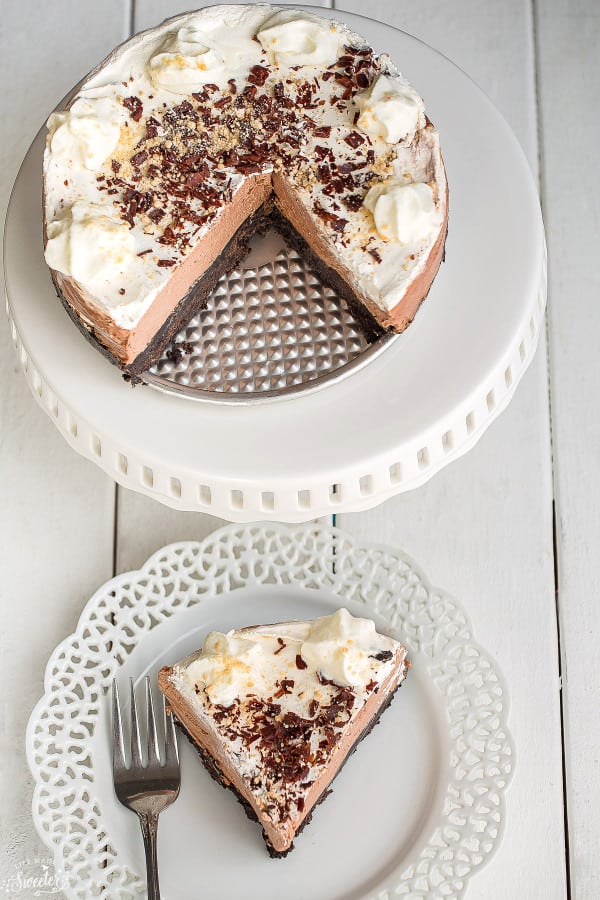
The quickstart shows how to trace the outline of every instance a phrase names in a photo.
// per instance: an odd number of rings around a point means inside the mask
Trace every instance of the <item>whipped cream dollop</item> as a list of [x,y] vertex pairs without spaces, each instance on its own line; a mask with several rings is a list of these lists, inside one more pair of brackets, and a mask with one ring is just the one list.
[[263,47],[269,54],[273,62],[279,65],[293,66],[298,65],[327,66],[333,63],[343,54],[344,36],[336,26],[334,22],[330,23],[309,13],[292,10],[281,10],[268,18],[257,33],[257,37]]
[[91,170],[97,170],[116,147],[120,139],[121,125],[125,119],[124,109],[115,97],[104,96],[94,98],[78,97],[68,111],[53,113],[48,120],[48,146],[55,158],[61,160],[67,165],[82,166]]
[[353,617],[344,607],[330,615],[316,619],[312,622],[309,634],[301,648],[302,659],[317,672],[341,685],[356,687],[364,684],[372,677],[374,657],[378,650],[387,649],[390,641],[376,632],[374,621],[367,619]]
[[386,241],[397,241],[407,245],[429,238],[438,230],[441,223],[441,214],[435,203],[433,191],[429,183],[406,183],[390,180],[373,185],[368,192],[364,200],[364,206],[372,213],[379,236]]
[[413,87],[400,77],[381,74],[368,90],[358,95],[355,99],[360,111],[357,126],[372,137],[383,139],[387,143],[394,144],[410,135],[425,125],[424,103]]
[[344,607],[331,615],[315,619],[311,622],[293,622],[228,632],[209,632],[201,651],[186,665],[179,670],[188,686],[195,691],[204,690],[212,704],[228,707],[238,698],[250,695],[268,697],[282,694],[280,689],[287,679],[305,697],[314,696],[314,690],[320,690],[322,676],[341,686],[351,686],[357,690],[364,690],[368,684],[381,678],[382,667],[392,656],[396,641],[378,633],[372,620],[353,617]]
[[151,80],[155,86],[179,94],[187,94],[200,88],[222,73],[225,63],[225,58],[223,53],[211,38],[209,30],[190,23],[169,35],[157,53],[150,58],[148,65]]
[[229,706],[244,692],[244,687],[248,687],[248,681],[252,674],[252,668],[263,654],[263,650],[257,642],[244,638],[235,636],[233,632],[226,634],[219,632],[210,632],[206,637],[201,654],[189,666],[186,671],[186,678],[196,686],[203,687],[211,702],[216,705]]
[[45,250],[45,258],[50,267],[74,278],[85,287],[97,293],[112,297],[118,284],[130,281],[130,270],[136,259],[134,238],[125,222],[110,218],[105,207],[76,201],[63,217],[48,223],[48,238]]

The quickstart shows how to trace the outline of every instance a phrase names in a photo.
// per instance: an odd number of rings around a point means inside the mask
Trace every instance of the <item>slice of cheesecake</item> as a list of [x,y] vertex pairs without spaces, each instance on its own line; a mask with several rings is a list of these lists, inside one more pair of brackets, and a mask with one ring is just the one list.
[[391,700],[407,671],[406,650],[398,641],[378,633],[372,620],[356,618],[343,608],[332,614],[312,621],[296,621],[242,628],[226,633],[210,632],[202,648],[172,667],[164,667],[159,674],[159,684],[177,721],[198,751],[209,773],[221,784],[235,792],[250,817],[259,821],[270,856],[283,857],[293,848],[294,837],[309,820],[315,805],[329,793],[330,784],[359,741],[369,732]]

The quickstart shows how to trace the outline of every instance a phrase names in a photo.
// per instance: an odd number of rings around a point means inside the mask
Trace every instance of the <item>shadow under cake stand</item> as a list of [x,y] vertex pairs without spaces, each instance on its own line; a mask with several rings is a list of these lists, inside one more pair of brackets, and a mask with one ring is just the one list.
[[[334,11],[379,50],[385,49],[426,99],[428,114],[439,129],[450,189],[450,227],[444,264],[413,324],[401,336],[367,341],[349,316],[338,311],[330,291],[320,291],[303,263],[268,236],[219,288],[206,312],[176,342],[176,346],[147,377],[155,384],[131,387],[115,367],[83,339],[58,302],[43,256],[41,237],[41,171],[45,128],[38,134],[23,163],[11,199],[5,231],[6,300],[14,344],[33,394],[73,448],[95,462],[120,484],[175,508],[207,512],[233,521],[274,520],[297,522],[324,515],[370,508],[395,494],[416,487],[470,448],[509,402],[537,347],[546,298],[546,264],[544,231],[534,182],[519,144],[491,102],[459,68],[417,39],[378,22]],[[279,370],[257,367],[251,327],[246,329],[241,349],[231,328],[235,310],[248,304],[249,290],[260,293],[261,278],[271,296],[275,281],[283,296],[310,301],[311,293],[322,304],[302,348],[291,326],[289,342],[278,333]],[[218,366],[209,369],[210,353],[196,354],[201,339],[218,351]],[[269,327],[256,330],[264,346]]]

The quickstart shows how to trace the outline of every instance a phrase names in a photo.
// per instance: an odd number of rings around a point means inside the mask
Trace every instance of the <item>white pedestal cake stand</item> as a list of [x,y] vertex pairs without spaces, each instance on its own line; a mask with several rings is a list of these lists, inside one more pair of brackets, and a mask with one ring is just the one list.
[[388,26],[353,15],[334,12],[382,51],[386,49],[426,99],[428,114],[439,128],[450,187],[450,224],[446,261],[414,323],[389,349],[353,375],[316,391],[269,403],[225,404],[193,401],[143,387],[131,388],[116,369],[85,341],[67,317],[56,296],[43,257],[41,241],[41,163],[44,135],[37,136],[18,175],[7,218],[5,256],[8,313],[20,360],[34,395],[70,444],[122,484],[178,509],[206,511],[233,521],[274,519],[294,523],[330,513],[370,508],[392,495],[415,487],[470,448],[509,401],[536,348],[544,310],[546,285],[544,232],[535,187],[523,153],[507,125],[484,94],[461,70],[423,43]]

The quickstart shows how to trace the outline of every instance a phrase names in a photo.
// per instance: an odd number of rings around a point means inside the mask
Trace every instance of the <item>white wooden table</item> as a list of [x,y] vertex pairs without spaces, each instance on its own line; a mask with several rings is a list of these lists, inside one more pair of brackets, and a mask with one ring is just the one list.
[[[600,693],[595,630],[600,629],[600,526],[596,512],[600,487],[600,418],[597,413],[600,275],[594,265],[600,233],[600,204],[595,173],[600,139],[600,11],[596,0],[425,0],[413,5],[384,0],[337,0],[336,8],[366,14],[415,34],[459,64],[486,91],[514,129],[540,185],[551,262],[547,333],[512,404],[471,452],[417,491],[394,498],[371,512],[337,517],[337,524],[360,537],[401,547],[416,559],[432,581],[456,595],[468,609],[479,641],[498,660],[511,689],[510,723],[517,750],[517,768],[507,796],[507,830],[499,851],[470,884],[468,896],[486,898],[600,898]],[[29,812],[32,786],[23,751],[26,721],[41,692],[45,663],[54,646],[74,628],[84,601],[112,574],[139,566],[152,551],[173,540],[201,538],[223,523],[210,516],[176,512],[120,488],[69,448],[35,403],[20,372],[4,317],[0,317],[1,344],[0,457],[0,561],[3,628],[0,640],[0,883],[26,861],[47,855],[35,834]],[[108,0],[103,2],[6,0],[0,28],[0,72],[2,115],[0,201],[5,211],[14,176],[31,139],[55,103],[115,43],[181,9],[179,0]]]

